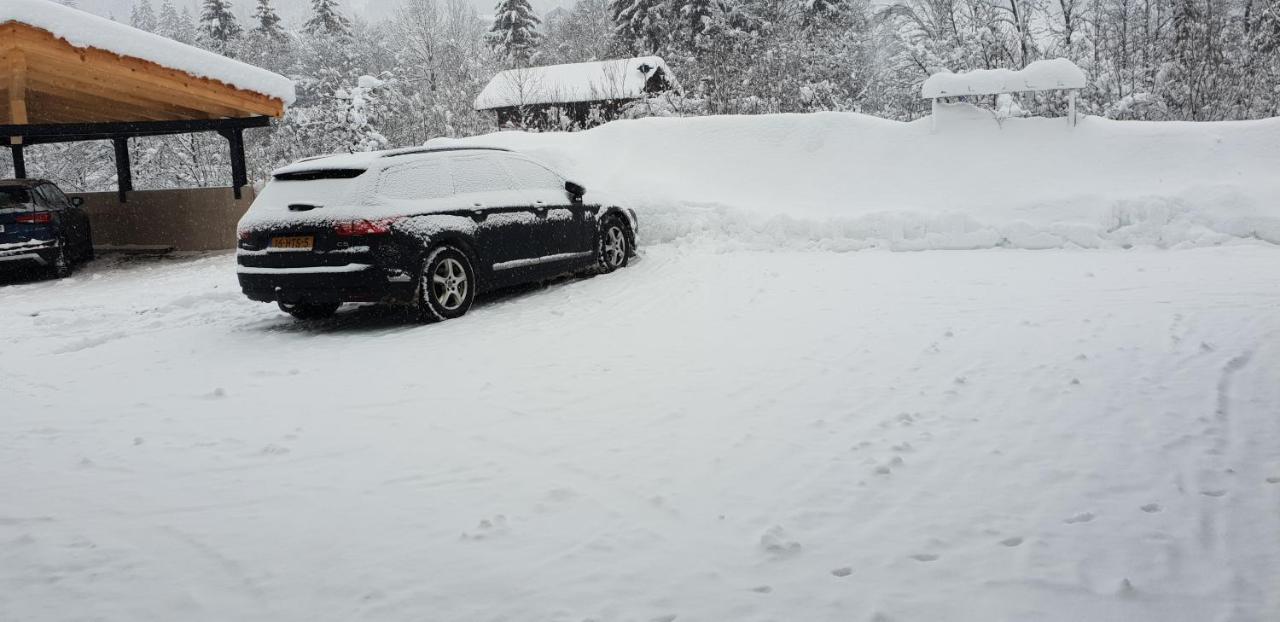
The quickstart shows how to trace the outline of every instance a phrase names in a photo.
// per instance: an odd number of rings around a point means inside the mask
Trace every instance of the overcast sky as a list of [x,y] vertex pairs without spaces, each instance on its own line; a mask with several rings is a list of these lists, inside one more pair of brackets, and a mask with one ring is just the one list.
[[[382,19],[393,15],[399,0],[339,0],[349,13],[361,15],[372,20]],[[133,0],[79,0],[80,8],[105,16],[113,15],[117,20],[126,21],[131,11]],[[303,21],[310,5],[310,0],[272,0],[285,21],[292,24]],[[533,7],[540,12],[544,12],[556,6],[572,6],[576,0],[532,0]],[[240,17],[247,19],[252,15],[256,0],[232,0],[233,8]],[[491,15],[497,0],[473,0],[478,13],[482,15]],[[172,0],[178,6],[187,5],[196,15],[202,0]],[[164,0],[151,0],[153,6],[158,8]]]

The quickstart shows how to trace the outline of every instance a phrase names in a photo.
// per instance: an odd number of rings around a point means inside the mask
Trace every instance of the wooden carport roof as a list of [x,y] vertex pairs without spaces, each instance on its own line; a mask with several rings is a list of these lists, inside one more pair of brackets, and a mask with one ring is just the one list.
[[[232,155],[233,183],[238,197],[241,186],[247,185],[243,145],[243,129],[270,125],[270,118],[283,116],[287,102],[281,97],[269,95],[166,66],[153,61],[90,46],[80,47],[44,28],[13,20],[0,22],[0,139],[12,146],[16,176],[26,177],[22,145],[91,140],[111,140],[115,143],[121,199],[132,189],[128,148],[128,138],[215,130],[229,140]],[[121,28],[119,24],[102,19],[104,27]],[[166,44],[183,48],[180,43],[164,40]],[[139,36],[154,37],[138,31]]]
[[0,25],[0,116],[10,125],[190,120],[258,116],[281,117],[285,106],[282,100],[162,66],[150,61],[92,48],[78,48],[49,32],[26,24],[11,21]]

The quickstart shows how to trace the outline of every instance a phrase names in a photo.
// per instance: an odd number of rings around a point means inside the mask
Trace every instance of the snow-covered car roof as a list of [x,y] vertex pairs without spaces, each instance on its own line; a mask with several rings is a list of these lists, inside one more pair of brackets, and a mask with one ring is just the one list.
[[451,147],[415,147],[367,152],[324,155],[303,159],[272,171],[272,176],[278,176],[311,171],[332,170],[364,170],[392,164],[412,159],[423,158],[446,153],[477,152],[511,152],[508,149],[478,146],[453,146]]
[[673,86],[676,82],[662,57],[648,56],[635,58],[513,69],[500,72],[490,81],[475,100],[474,109],[481,110],[526,105],[598,101],[616,99],[636,99],[644,96],[647,81],[660,71]]
[[295,101],[295,84],[289,79],[266,70],[95,15],[47,0],[3,0],[0,4],[0,24],[15,22],[46,31],[78,48],[95,48],[122,56],[140,59],[194,76],[218,81],[233,87],[281,100],[287,105]]
[[1087,85],[1086,73],[1069,60],[1060,58],[1036,61],[1021,70],[997,69],[979,70],[957,73],[944,72],[933,75],[926,80],[922,87],[922,97],[930,99],[942,97],[973,95],[988,95],[1019,92],[1070,89],[1082,89]]

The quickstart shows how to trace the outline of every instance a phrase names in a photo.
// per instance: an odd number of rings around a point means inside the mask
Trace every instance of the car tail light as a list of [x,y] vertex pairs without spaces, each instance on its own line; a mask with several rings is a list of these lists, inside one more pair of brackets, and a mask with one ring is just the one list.
[[242,241],[247,241],[252,239],[253,235],[251,231],[247,230],[240,230],[236,233],[238,234],[238,239]]
[[345,236],[385,235],[391,233],[391,226],[400,218],[389,218],[385,219],[340,221],[334,224],[334,231],[339,236]]
[[16,222],[22,224],[50,224],[53,219],[51,212],[36,212],[34,213],[16,215]]

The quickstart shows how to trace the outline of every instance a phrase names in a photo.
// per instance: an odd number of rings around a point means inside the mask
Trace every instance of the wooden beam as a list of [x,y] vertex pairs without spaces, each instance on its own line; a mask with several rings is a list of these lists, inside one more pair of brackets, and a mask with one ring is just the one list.
[[113,142],[117,172],[118,192],[119,203],[127,203],[127,193],[133,190],[132,175],[128,138],[114,138]]
[[113,120],[171,120],[213,118],[229,116],[175,105],[146,97],[128,89],[127,85],[115,86],[100,78],[89,76],[68,76],[56,74],[45,69],[30,73],[29,78],[29,88],[42,96],[55,97],[64,102],[74,102],[83,108],[99,109],[106,108],[117,110],[124,116]]
[[10,145],[15,178],[20,179],[25,179],[27,175],[25,164],[24,147],[20,142]]
[[281,100],[206,78],[198,77],[145,60],[117,55],[110,52],[93,48],[77,48],[43,30],[17,23],[12,31],[17,47],[24,50],[34,61],[37,56],[40,63],[57,62],[63,65],[62,71],[72,67],[85,74],[99,76],[114,81],[123,81],[140,89],[174,98],[188,106],[200,108],[205,104],[234,109],[238,112],[237,116],[283,116],[284,104]]
[[64,97],[74,97],[90,102],[104,98],[123,103],[142,110],[163,111],[165,118],[174,120],[181,119],[250,116],[239,108],[212,102],[195,101],[173,90],[155,89],[126,77],[114,76],[95,67],[68,64],[62,61],[39,57],[40,65],[31,74],[30,79],[38,84],[41,91],[57,93]]
[[[9,82],[7,90],[8,100],[8,113],[7,124],[28,124],[28,115],[26,98],[27,94],[27,64],[25,55],[22,50],[15,50],[7,55],[9,60]],[[13,138],[11,144],[20,144],[21,138]]]
[[105,99],[92,103],[74,99],[70,99],[39,91],[29,90],[28,98],[29,108],[33,113],[29,116],[29,124],[40,124],[166,120],[173,117],[150,111],[141,111],[136,107],[122,103]]

